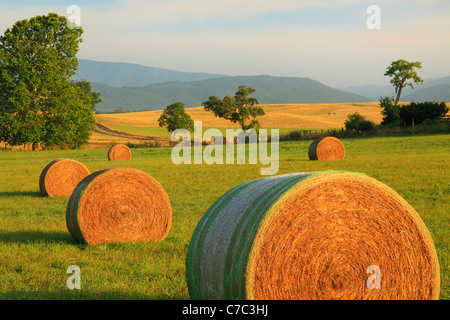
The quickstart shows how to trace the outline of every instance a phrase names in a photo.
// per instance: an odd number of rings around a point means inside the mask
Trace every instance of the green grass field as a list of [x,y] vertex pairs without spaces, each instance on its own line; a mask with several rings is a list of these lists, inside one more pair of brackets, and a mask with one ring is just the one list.
[[[107,150],[44,151],[0,152],[0,299],[189,299],[185,275],[185,258],[190,237],[200,218],[214,201],[231,188],[246,181],[260,178],[260,168],[264,165],[174,165],[171,161],[171,148],[146,149],[132,149],[132,160],[112,162],[107,161]],[[173,209],[172,229],[165,241],[135,244],[114,244],[94,246],[77,243],[68,232],[65,220],[65,212],[68,198],[45,198],[40,195],[38,184],[40,173],[47,164],[57,158],[70,158],[83,162],[92,172],[110,167],[123,166],[136,168],[147,172],[158,180],[168,193]],[[280,165],[278,174],[328,170],[343,170],[366,173],[391,187],[416,209],[428,228],[435,242],[441,269],[441,290],[440,299],[448,300],[450,296],[449,279],[449,260],[450,183],[448,176],[450,169],[450,135],[437,135],[396,137],[376,137],[342,140],[346,148],[346,159],[342,161],[308,161],[308,149],[311,141],[284,141],[280,143]],[[70,290],[65,286],[69,275],[66,271],[71,264],[81,267],[81,290]]]

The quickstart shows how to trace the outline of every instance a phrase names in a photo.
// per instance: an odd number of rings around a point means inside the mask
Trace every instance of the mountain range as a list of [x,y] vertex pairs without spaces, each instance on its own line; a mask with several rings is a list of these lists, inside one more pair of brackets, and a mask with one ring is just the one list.
[[[406,87],[402,90],[402,94],[400,100],[407,102],[411,101],[418,102],[431,101],[446,102],[450,101],[450,91],[447,86],[450,85],[450,76],[446,76],[448,77],[438,78],[424,79],[423,84],[419,85],[414,85],[414,88]],[[354,86],[342,89],[341,90],[361,95],[369,98],[378,100],[380,96],[387,97],[397,96],[392,85],[375,85],[365,84],[367,85]]]
[[[80,59],[77,72],[73,79],[83,79],[92,83],[93,90],[101,93],[102,102],[96,106],[96,111],[110,112],[120,107],[126,111],[160,110],[171,104],[179,101],[184,103],[186,108],[198,107],[212,95],[222,98],[227,95],[233,95],[240,84],[255,88],[255,92],[252,96],[257,98],[261,104],[364,102],[377,101],[380,96],[393,96],[393,89],[388,86],[381,86],[367,85],[340,89],[332,88],[312,79],[297,77],[276,77],[267,75],[247,76],[234,76],[219,74],[174,71],[161,68],[149,67],[136,64],[98,61]],[[409,93],[416,95],[415,99],[421,99],[425,97],[436,97],[447,96],[444,100],[434,98],[433,101],[450,101],[449,92],[450,77],[427,80],[422,89],[411,92],[405,91],[404,99],[408,98]]]

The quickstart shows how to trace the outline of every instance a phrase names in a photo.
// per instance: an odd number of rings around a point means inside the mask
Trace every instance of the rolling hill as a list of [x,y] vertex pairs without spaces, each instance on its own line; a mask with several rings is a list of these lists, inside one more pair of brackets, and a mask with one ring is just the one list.
[[[425,96],[431,101],[449,101],[441,98],[449,95],[450,92],[440,85],[450,85],[450,76],[446,77],[425,79],[422,85],[416,86],[412,89],[409,86],[403,89],[400,100],[407,102],[412,101],[416,102],[425,101]],[[366,85],[354,86],[342,89],[344,91],[364,96],[378,100],[380,96],[387,97],[397,96],[392,85],[380,85],[364,84]],[[430,89],[435,86],[441,86],[433,89]],[[435,96],[430,96],[431,94],[435,94]],[[417,100],[410,100],[412,99],[419,99]],[[420,96],[424,95],[424,97]]]
[[160,68],[144,66],[130,63],[108,62],[80,59],[78,69],[73,79],[84,79],[90,82],[96,82],[118,87],[127,86],[143,86],[158,83],[177,81],[194,81],[220,77],[225,75],[203,73],[185,72],[176,71]]
[[450,84],[439,84],[423,89],[414,91],[414,92],[401,98],[400,101],[421,102],[429,101],[438,102],[446,102],[450,101]]
[[222,77],[205,80],[184,82],[180,81],[141,86],[115,87],[99,83],[93,83],[93,90],[102,93],[103,102],[97,105],[96,111],[111,111],[120,106],[125,110],[131,111],[154,110],[160,110],[173,103],[179,101],[183,102],[186,108],[198,107],[212,95],[217,95],[220,99],[228,94],[233,96],[239,85],[244,85],[252,87],[256,90],[253,96],[257,98],[261,104],[309,103],[369,102],[374,100],[366,97],[335,89],[308,78],[286,77],[276,77],[264,75],[258,76],[236,76]]

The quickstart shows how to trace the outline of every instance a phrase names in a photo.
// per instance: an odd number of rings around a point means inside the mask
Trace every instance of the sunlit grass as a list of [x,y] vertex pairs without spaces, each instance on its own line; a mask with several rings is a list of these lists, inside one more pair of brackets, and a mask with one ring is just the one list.
[[[237,164],[231,165],[176,165],[171,162],[171,148],[132,149],[133,155],[130,161],[111,162],[107,160],[107,150],[88,150],[0,152],[0,298],[5,299],[189,299],[185,276],[185,257],[191,235],[200,218],[214,201],[231,188],[246,181],[261,178],[260,169],[266,165]],[[161,242],[92,246],[77,243],[70,235],[66,227],[65,212],[68,198],[45,198],[40,195],[38,186],[39,176],[45,165],[57,158],[70,158],[83,162],[92,172],[110,167],[121,166],[133,167],[148,172],[160,182],[169,195],[173,209],[172,227],[167,238]],[[441,268],[441,299],[449,299],[449,257],[450,183],[447,176],[450,171],[450,134],[406,137],[377,137],[343,140],[346,148],[346,159],[342,161],[309,161],[307,153],[311,141],[284,141],[280,143],[280,165],[278,174],[327,170],[343,170],[366,173],[391,187],[416,209],[431,233],[437,250]],[[77,265],[81,268],[82,290],[70,290],[65,286],[69,276],[65,270],[71,265]]]

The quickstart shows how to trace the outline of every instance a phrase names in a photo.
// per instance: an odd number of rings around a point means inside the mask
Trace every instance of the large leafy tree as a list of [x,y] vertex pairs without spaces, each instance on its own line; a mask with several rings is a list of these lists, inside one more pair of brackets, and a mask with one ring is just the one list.
[[10,145],[34,144],[41,143],[48,146],[62,145],[75,148],[87,142],[91,128],[95,121],[93,117],[92,104],[88,103],[85,91],[79,86],[71,84],[70,79],[75,73],[78,63],[77,54],[83,31],[80,27],[72,27],[67,19],[54,13],[50,13],[45,16],[37,16],[30,19],[25,19],[17,22],[0,37],[0,139]]
[[386,71],[384,75],[393,78],[389,81],[394,87],[395,91],[397,94],[394,105],[397,106],[403,89],[407,86],[413,88],[413,84],[422,84],[423,80],[417,75],[415,68],[420,69],[422,68],[422,63],[418,61],[414,62],[409,62],[403,59],[398,59],[400,60],[393,61]]
[[161,115],[158,120],[159,126],[162,127],[166,127],[169,132],[172,132],[178,129],[186,129],[192,132],[194,131],[194,122],[191,118],[185,111],[184,104],[180,102],[175,103],[170,105],[166,107]]
[[210,111],[217,117],[223,118],[234,123],[238,123],[244,131],[251,129],[259,130],[260,124],[258,120],[256,120],[257,117],[265,115],[264,109],[258,105],[259,103],[257,99],[250,96],[255,92],[255,88],[248,87],[241,85],[235,93],[234,97],[227,95],[221,100],[216,96],[210,96],[208,100],[202,103],[205,111]]
[[78,88],[82,90],[84,98],[86,104],[90,105],[92,110],[94,111],[95,107],[98,103],[102,102],[101,95],[101,93],[95,92],[92,91],[92,84],[89,82],[85,80],[74,80],[76,81],[71,81],[71,85]]

